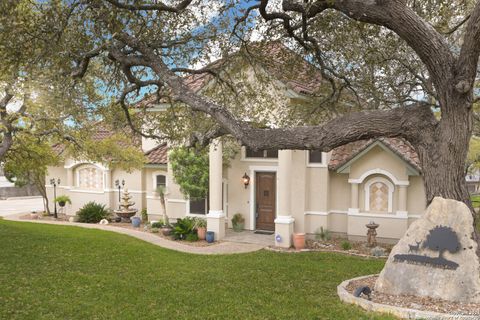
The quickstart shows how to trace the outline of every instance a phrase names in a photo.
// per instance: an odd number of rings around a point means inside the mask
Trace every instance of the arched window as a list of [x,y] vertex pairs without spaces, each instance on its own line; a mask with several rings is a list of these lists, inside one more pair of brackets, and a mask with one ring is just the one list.
[[97,167],[92,165],[84,165],[77,168],[77,182],[76,186],[82,189],[103,189],[103,171]]
[[366,182],[365,187],[365,210],[372,212],[381,212],[385,213],[393,211],[393,195],[394,187],[392,183],[386,179],[381,177],[375,177]]

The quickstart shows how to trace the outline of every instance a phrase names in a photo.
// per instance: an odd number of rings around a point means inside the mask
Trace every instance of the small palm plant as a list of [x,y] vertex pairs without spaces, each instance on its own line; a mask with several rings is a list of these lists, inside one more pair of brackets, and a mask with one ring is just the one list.
[[167,226],[169,226],[169,219],[167,215],[166,208],[166,202],[165,198],[166,194],[166,187],[164,186],[158,186],[156,190],[156,191],[158,194],[160,199],[160,203],[162,208],[163,218],[164,224]]
[[71,204],[71,200],[69,196],[67,195],[60,195],[53,200],[58,203],[60,207],[64,207],[66,203]]

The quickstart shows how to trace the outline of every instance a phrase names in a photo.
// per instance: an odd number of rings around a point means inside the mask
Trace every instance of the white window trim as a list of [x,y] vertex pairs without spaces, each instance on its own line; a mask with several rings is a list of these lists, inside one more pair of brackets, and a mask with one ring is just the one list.
[[241,161],[250,162],[263,162],[274,163],[278,162],[278,157],[276,158],[262,158],[250,157],[246,157],[246,148],[247,147],[243,146],[241,148]]
[[156,185],[156,179],[157,175],[161,175],[165,176],[165,186],[167,194],[168,192],[168,188],[169,184],[168,179],[168,173],[165,171],[158,170],[153,172],[152,173],[152,193],[155,197],[157,193],[156,190],[157,186]]
[[382,177],[374,177],[366,182],[364,187],[365,199],[365,211],[370,212],[370,186],[375,183],[380,182],[385,184],[388,188],[388,209],[387,213],[393,213],[393,199],[394,185],[388,180]]
[[309,151],[311,150],[305,150],[305,152],[306,166],[312,168],[326,168],[327,166],[327,160],[326,162],[327,153],[323,152],[322,153],[322,162],[320,163],[310,163],[309,158]]

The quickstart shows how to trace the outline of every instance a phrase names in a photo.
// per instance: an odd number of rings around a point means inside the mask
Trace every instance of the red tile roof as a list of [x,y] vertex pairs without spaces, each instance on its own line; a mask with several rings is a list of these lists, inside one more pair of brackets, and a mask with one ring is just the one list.
[[336,170],[354,158],[358,154],[367,148],[376,141],[380,141],[397,155],[416,169],[416,170],[421,171],[420,161],[419,160],[418,155],[410,143],[400,138],[380,138],[378,139],[363,140],[350,143],[333,149],[329,163],[329,169]]
[[167,144],[162,144],[146,152],[145,155],[147,159],[147,164],[167,164],[167,153],[168,151]]
[[[314,94],[322,85],[322,76],[320,70],[312,64],[308,62],[301,56],[288,48],[279,41],[274,42],[256,43],[249,44],[247,51],[249,52],[248,60],[252,63],[258,63],[268,73],[284,83],[287,87],[300,94]],[[198,74],[192,74],[185,77],[185,84],[195,92],[199,91],[215,77],[211,74],[206,72]],[[154,93],[146,97],[135,105],[135,107],[150,107],[157,102],[158,98]],[[219,70],[224,67],[230,60],[220,59],[208,65],[208,69]],[[232,58],[240,53],[236,53],[231,56]]]

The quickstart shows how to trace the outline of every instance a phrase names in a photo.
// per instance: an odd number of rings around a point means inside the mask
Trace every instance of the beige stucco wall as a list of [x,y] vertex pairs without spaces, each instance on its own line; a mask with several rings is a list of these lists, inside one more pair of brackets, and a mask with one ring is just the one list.
[[328,211],[342,211],[346,212],[350,205],[350,194],[351,190],[350,185],[348,182],[349,174],[339,174],[335,172],[330,171],[330,181],[329,204]]
[[426,198],[423,179],[419,176],[411,176],[409,182],[410,180],[410,185],[408,186],[407,193],[407,209],[409,214],[416,215],[422,215],[426,207]]
[[380,169],[387,171],[394,175],[398,180],[408,180],[407,170],[405,162],[389,152],[387,152],[380,147],[379,146],[375,146],[364,155],[356,161],[351,164],[349,178],[352,179],[357,179],[361,177],[364,173],[371,170]]

